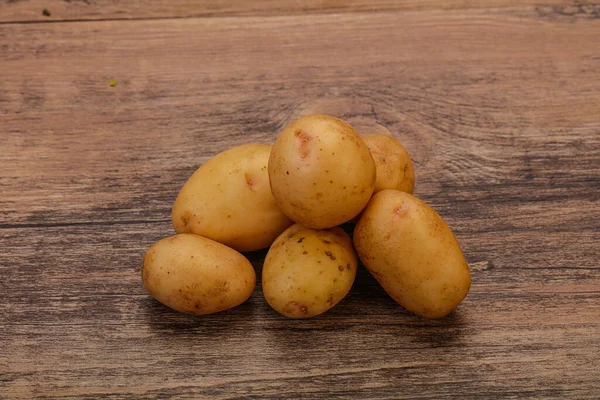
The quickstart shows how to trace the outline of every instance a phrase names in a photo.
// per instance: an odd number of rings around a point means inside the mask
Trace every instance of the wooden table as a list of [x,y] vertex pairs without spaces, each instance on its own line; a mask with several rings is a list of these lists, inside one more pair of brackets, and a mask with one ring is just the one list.
[[[0,399],[58,398],[117,399],[176,398],[480,398],[600,398],[600,5],[576,2],[492,0],[484,3],[459,0],[252,1],[98,1],[2,0],[0,12]],[[406,146],[416,162],[417,195],[433,205],[454,229],[472,269],[473,283],[469,296],[453,315],[434,322],[411,315],[393,302],[362,267],[349,296],[330,312],[310,320],[289,320],[268,308],[259,285],[250,300],[238,308],[212,316],[194,317],[173,312],[152,299],[141,286],[140,270],[143,253],[154,241],[172,234],[169,210],[186,178],[209,157],[234,145],[250,142],[271,143],[282,128],[294,118],[316,111],[345,118],[362,131],[389,131]],[[265,251],[248,254],[259,274]]]

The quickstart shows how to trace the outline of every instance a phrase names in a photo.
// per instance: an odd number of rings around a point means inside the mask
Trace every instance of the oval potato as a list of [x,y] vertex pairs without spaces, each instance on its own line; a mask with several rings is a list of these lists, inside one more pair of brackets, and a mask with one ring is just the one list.
[[385,189],[394,189],[413,194],[415,182],[415,175],[413,163],[406,149],[397,140],[390,136],[382,134],[366,134],[361,137],[371,152],[376,166],[377,176],[374,192],[375,193]]
[[271,193],[267,167],[271,146],[264,144],[247,144],[232,148],[217,155],[205,163],[190,177],[181,190],[174,204],[172,212],[172,222],[176,233],[193,233],[222,243],[239,251],[252,251],[268,247],[282,231],[291,225],[292,221],[279,210]]
[[180,234],[160,240],[149,248],[145,255],[142,270],[142,280],[145,288],[156,300],[177,311],[200,315],[215,313],[237,306],[247,300],[253,292],[256,281],[255,271],[250,262],[240,253],[220,243],[192,234]]
[[348,235],[339,227],[326,230],[317,230],[306,228],[300,224],[295,224],[282,233],[272,245],[265,259],[262,274],[262,287],[265,298],[272,308],[282,314],[291,318],[306,318],[318,315],[330,309],[343,299],[349,291],[354,281],[357,268],[357,258],[352,246],[352,242]]
[[373,192],[376,177],[375,164],[368,148],[354,129],[350,125],[339,119],[324,115],[312,115],[295,120],[283,130],[277,138],[272,150],[268,166],[272,192],[280,209],[294,221],[310,228],[321,229],[332,227],[348,221],[360,213],[367,203]]
[[383,190],[373,196],[355,228],[353,238],[356,250],[361,261],[389,295],[397,302],[411,312],[427,318],[441,318],[455,309],[468,293],[471,281],[469,268],[459,245],[451,229],[435,211],[424,202],[407,193],[394,190]]

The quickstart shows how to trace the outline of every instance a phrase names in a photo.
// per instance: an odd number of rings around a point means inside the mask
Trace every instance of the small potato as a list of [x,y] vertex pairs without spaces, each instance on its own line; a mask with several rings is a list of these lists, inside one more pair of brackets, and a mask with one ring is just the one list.
[[234,307],[246,301],[254,291],[256,276],[252,265],[243,255],[224,245],[203,237],[191,234],[180,234],[160,240],[148,249],[145,255],[142,270],[142,279],[145,288],[156,300],[177,311],[200,315],[210,314]]
[[356,250],[361,261],[389,295],[397,302],[410,311],[427,318],[441,318],[455,309],[468,293],[471,281],[469,268],[458,243],[451,229],[435,211],[424,202],[409,194],[394,190],[383,190],[373,196],[355,228],[353,237]]
[[393,137],[382,134],[367,134],[362,136],[363,140],[369,148],[373,157],[376,166],[377,176],[374,192],[375,193],[385,189],[394,189],[413,194],[415,182],[415,176],[413,163],[406,149]]
[[179,193],[172,210],[172,222],[176,233],[192,233],[212,239],[240,251],[252,251],[268,247],[282,231],[291,225],[292,221],[279,210],[271,193],[267,167],[271,146],[264,144],[247,144],[232,148],[217,155],[200,167],[188,180]]
[[295,224],[282,233],[271,246],[264,263],[262,274],[262,287],[265,298],[271,307],[280,313],[291,318],[306,318],[318,315],[330,309],[344,298],[349,291],[354,281],[357,268],[357,258],[352,246],[352,242],[348,235],[339,227],[323,230],[308,229],[299,224]]
[[295,120],[281,132],[274,144],[268,164],[272,193],[281,210],[291,219],[309,228],[320,229],[332,227],[348,221],[360,213],[367,203],[373,191],[376,177],[375,164],[368,148],[354,129],[350,125],[339,119],[324,115],[312,115]]

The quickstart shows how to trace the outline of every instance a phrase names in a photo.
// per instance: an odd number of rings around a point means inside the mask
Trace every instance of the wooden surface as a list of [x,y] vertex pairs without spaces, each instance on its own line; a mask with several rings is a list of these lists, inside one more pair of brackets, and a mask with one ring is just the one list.
[[580,1],[546,0],[541,3],[535,0],[488,0],[484,1],[464,0],[308,0],[301,1],[293,0],[231,0],[227,1],[217,0],[173,0],[169,1],[143,0],[132,1],[112,0],[1,0],[0,5],[0,22],[28,22],[102,20],[121,20],[199,17],[261,15],[265,16],[316,13],[361,12],[444,10],[468,9],[517,8],[528,5],[541,12],[559,14],[564,13],[568,15],[580,14],[594,19],[600,12],[600,5]]
[[[491,1],[427,1],[194,2],[190,1],[0,1],[0,244],[0,399],[59,398],[352,398],[600,398],[600,5],[590,3]],[[182,184],[200,164],[219,151],[246,142],[270,142],[291,119],[312,112],[327,113],[347,119],[362,131],[389,131],[403,142],[416,161],[417,195],[431,204],[453,227],[473,271],[470,295],[453,315],[438,321],[420,320],[392,302],[362,267],[350,295],[331,311],[315,319],[295,322],[273,312],[263,299],[260,284],[247,304],[203,319],[175,313],[148,297],[140,282],[142,254],[155,241],[172,233],[169,210]],[[260,274],[264,251],[248,255]]]

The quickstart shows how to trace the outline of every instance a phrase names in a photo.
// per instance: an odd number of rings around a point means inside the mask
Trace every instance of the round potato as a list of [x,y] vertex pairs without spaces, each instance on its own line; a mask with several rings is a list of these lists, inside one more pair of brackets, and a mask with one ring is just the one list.
[[350,125],[339,119],[324,115],[312,115],[295,120],[281,132],[274,145],[269,160],[268,166],[272,192],[279,207],[289,218],[310,228],[319,229],[332,227],[348,221],[360,213],[367,203],[373,192],[376,177],[375,164],[368,148],[354,129]]
[[390,136],[382,134],[366,134],[361,137],[371,152],[376,166],[377,176],[374,192],[375,193],[385,189],[394,189],[413,194],[415,182],[415,176],[413,163],[406,149],[397,140]]
[[268,247],[282,231],[291,225],[292,221],[279,210],[271,193],[267,168],[271,146],[264,144],[247,144],[232,148],[217,155],[205,163],[190,177],[181,190],[174,204],[172,212],[172,222],[176,233],[192,233],[212,239],[240,251],[252,251]]
[[389,295],[397,302],[410,311],[427,318],[441,318],[456,308],[466,296],[469,290],[471,281],[469,268],[459,245],[451,229],[435,211],[424,202],[407,193],[394,190],[383,190],[373,196],[355,228],[353,238],[356,250],[361,261]]
[[352,242],[348,235],[339,227],[323,230],[308,229],[299,224],[295,224],[282,233],[271,246],[265,260],[262,273],[262,287],[265,298],[271,307],[283,315],[293,318],[306,318],[318,315],[330,309],[343,299],[349,291],[354,281],[357,268],[357,258],[352,246]]
[[235,307],[248,299],[254,290],[256,279],[255,272],[251,264],[243,255],[228,247],[212,240],[191,234],[180,234],[160,240],[148,249],[145,255],[142,270],[142,280],[145,288],[156,300],[177,311],[200,315],[209,314]]

